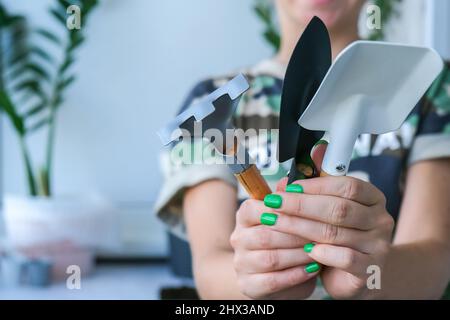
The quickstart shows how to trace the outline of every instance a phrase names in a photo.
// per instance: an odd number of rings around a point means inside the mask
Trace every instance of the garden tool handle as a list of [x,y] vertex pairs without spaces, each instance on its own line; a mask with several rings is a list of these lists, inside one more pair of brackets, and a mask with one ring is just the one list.
[[330,175],[324,171],[321,171],[320,176],[321,177],[325,177],[332,176]]
[[262,176],[256,165],[252,164],[251,166],[244,171],[240,173],[235,174],[236,178],[245,189],[252,199],[260,200],[262,201],[266,195],[273,193],[265,180]]

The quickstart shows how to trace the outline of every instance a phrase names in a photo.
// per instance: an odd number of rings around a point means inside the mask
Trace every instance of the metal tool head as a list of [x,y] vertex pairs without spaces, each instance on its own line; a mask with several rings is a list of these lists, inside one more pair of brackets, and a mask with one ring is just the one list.
[[[206,131],[210,129],[216,129],[224,133],[226,129],[232,128],[231,123],[231,119],[240,100],[241,95],[250,87],[244,75],[240,74],[227,83],[216,90],[207,96],[202,98],[196,103],[180,113],[175,119],[168,123],[165,127],[158,131],[161,141],[165,146],[179,139],[183,134],[184,129],[193,137],[203,137]],[[198,131],[199,126],[195,126],[201,121],[201,127]]]
[[354,145],[358,136],[363,133],[374,134],[381,134],[397,130],[402,124],[443,68],[443,61],[433,49],[380,42],[357,41],[345,49],[338,57],[328,72],[321,85],[308,107],[299,120],[299,124],[306,129],[328,131],[330,135],[330,142],[321,168],[330,175],[346,175]]
[[[304,31],[297,44],[290,59],[283,84],[279,125],[279,133],[278,162],[284,162],[296,157],[296,160],[304,154],[308,154],[315,143],[323,134],[323,132],[312,132],[303,128],[298,125],[298,120],[310,102],[320,85],[331,65],[332,61],[332,57],[330,39],[326,26],[318,17],[314,17]],[[297,176],[296,161],[293,161],[289,176],[289,183],[293,182]]]

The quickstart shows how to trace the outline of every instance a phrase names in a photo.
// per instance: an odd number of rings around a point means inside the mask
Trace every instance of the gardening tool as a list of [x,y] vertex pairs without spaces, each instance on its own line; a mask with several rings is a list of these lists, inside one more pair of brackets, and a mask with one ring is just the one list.
[[298,122],[303,127],[310,130],[328,131],[330,140],[322,164],[323,175],[341,176],[346,175],[355,143],[360,134],[382,134],[397,130],[402,124],[443,68],[443,62],[439,55],[432,49],[428,48],[378,42],[357,41],[346,48],[337,58],[328,72],[318,90]]
[[283,85],[279,126],[279,137],[278,160],[280,163],[295,158],[292,162],[288,177],[288,184],[294,182],[300,174],[298,168],[303,160],[309,153],[315,142],[323,136],[323,132],[313,132],[303,128],[298,125],[298,120],[310,102],[320,85],[331,65],[332,61],[331,46],[328,31],[325,25],[318,17],[314,17],[306,28],[298,42],[294,50],[288,65]]
[[255,199],[263,200],[266,195],[272,192],[267,183],[263,178],[255,165],[251,163],[251,159],[247,152],[235,135],[231,121],[233,115],[243,93],[248,90],[249,85],[246,79],[243,75],[239,75],[233,79],[181,113],[172,121],[162,129],[158,133],[164,145],[168,145],[183,136],[208,139],[222,156],[229,167],[250,196]]

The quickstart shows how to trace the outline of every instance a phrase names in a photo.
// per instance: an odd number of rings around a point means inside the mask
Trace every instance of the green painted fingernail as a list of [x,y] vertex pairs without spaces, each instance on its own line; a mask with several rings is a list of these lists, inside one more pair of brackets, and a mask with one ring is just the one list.
[[304,246],[304,250],[306,253],[310,253],[313,249],[315,245],[314,243],[309,243]]
[[316,262],[314,262],[309,264],[305,267],[305,271],[308,273],[313,273],[317,272],[320,268],[320,265]]
[[291,193],[303,193],[304,191],[303,187],[301,185],[297,184],[291,184],[286,187],[286,192]]
[[274,194],[268,194],[270,195],[266,195],[264,199],[264,203],[267,207],[274,208],[276,209],[281,207],[282,203],[282,198],[280,195]]
[[328,141],[321,139],[323,140],[319,140],[314,146],[315,147],[321,145],[328,145]]
[[269,226],[272,226],[276,224],[278,216],[276,214],[270,213],[263,213],[260,218],[260,220],[261,224]]

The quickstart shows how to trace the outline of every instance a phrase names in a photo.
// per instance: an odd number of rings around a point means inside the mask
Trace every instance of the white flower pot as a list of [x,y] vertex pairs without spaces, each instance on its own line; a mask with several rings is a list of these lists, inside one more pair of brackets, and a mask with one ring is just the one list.
[[[106,250],[113,250],[119,247],[119,229],[117,211],[110,205],[101,199],[66,197],[47,198],[43,197],[30,197],[11,195],[5,195],[4,200],[4,219],[8,242],[10,246],[31,261],[35,259],[47,259],[51,265],[51,275],[54,281],[63,280],[67,277],[68,267],[74,265],[79,267],[83,275],[88,275],[93,271],[95,251],[99,249]],[[37,273],[38,278],[43,276]]]
[[9,243],[14,247],[27,247],[56,242],[68,241],[81,247],[110,250],[116,248],[119,244],[119,228],[116,209],[104,201],[99,199],[76,197],[32,197],[12,195],[4,195],[4,220]]

